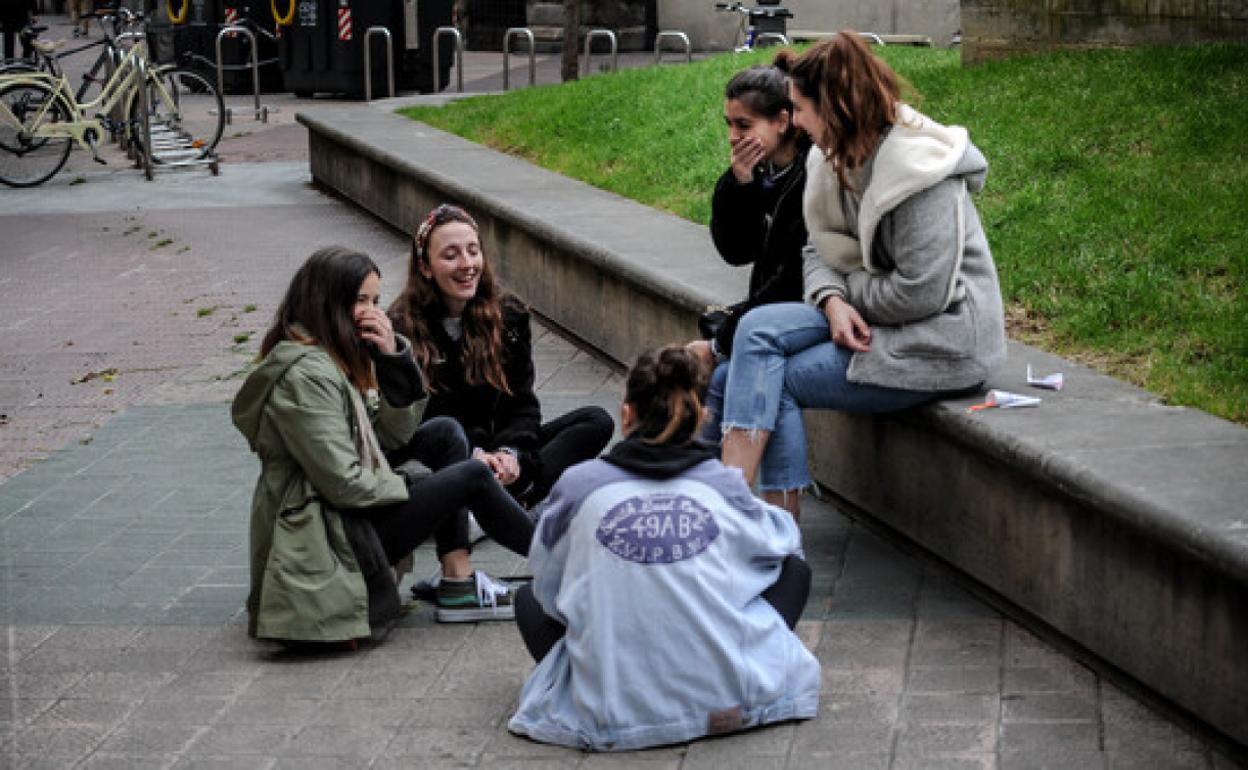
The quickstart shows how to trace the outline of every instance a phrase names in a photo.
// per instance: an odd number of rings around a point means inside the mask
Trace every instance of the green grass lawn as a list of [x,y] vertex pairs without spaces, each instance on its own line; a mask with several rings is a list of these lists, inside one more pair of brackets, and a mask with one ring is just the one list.
[[[878,50],[920,93],[919,108],[941,122],[964,124],[990,161],[988,185],[977,201],[999,268],[1008,308],[1011,335],[1148,388],[1175,402],[1248,424],[1248,45],[1073,52],[1015,59],[962,69],[956,52],[895,47]],[[708,222],[710,190],[729,159],[722,118],[722,87],[733,72],[768,56],[727,54],[700,63],[625,71],[578,82],[465,100],[444,108],[405,110],[412,117],[697,222]]]

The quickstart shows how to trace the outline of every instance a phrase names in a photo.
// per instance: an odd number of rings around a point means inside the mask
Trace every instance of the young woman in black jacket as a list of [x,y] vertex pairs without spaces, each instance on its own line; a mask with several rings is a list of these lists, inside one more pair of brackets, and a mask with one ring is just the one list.
[[424,417],[452,416],[463,425],[475,455],[489,464],[498,479],[526,508],[543,499],[566,467],[597,456],[610,440],[615,425],[607,412],[599,407],[582,407],[550,422],[542,423],[539,403],[535,394],[529,313],[515,297],[501,294],[482,250],[475,221],[460,207],[444,204],[431,211],[414,234],[407,284],[389,311],[397,329],[411,340],[416,358],[429,383],[430,398]]
[[747,298],[729,308],[726,319],[709,340],[690,343],[689,347],[708,369],[717,364],[709,383],[707,407],[710,414],[702,438],[719,443],[719,418],[728,359],[738,319],[751,308],[777,302],[802,301],[802,250],[808,240],[802,212],[806,160],[811,141],[793,122],[787,75],[774,66],[759,65],[737,73],[725,87],[725,117],[730,148],[730,165],[717,182],[712,199],[711,236],[724,262],[736,266],[753,264]]

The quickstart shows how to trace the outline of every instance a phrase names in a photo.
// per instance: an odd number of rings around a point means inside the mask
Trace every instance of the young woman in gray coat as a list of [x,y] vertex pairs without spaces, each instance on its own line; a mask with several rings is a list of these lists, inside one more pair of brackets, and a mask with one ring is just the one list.
[[741,468],[748,482],[758,481],[764,498],[797,514],[799,491],[810,484],[801,408],[818,408],[870,413],[891,412],[980,386],[1005,358],[1003,307],[993,258],[970,195],[982,189],[988,165],[963,128],[942,126],[903,103],[898,78],[854,33],[841,32],[798,57],[790,52],[776,61],[789,74],[795,121],[817,145],[809,154],[803,211],[811,242],[804,251],[804,303],[782,303],[758,308],[745,315],[735,335],[724,404],[724,463]]

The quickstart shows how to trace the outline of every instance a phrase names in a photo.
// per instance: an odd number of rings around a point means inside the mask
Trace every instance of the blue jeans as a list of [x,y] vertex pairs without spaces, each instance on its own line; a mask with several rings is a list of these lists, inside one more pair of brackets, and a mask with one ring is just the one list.
[[[758,307],[744,315],[736,332],[723,391],[722,429],[762,430],[772,432],[759,467],[758,486],[763,491],[799,489],[810,485],[805,432],[801,414],[803,408],[831,409],[859,413],[885,413],[911,407],[933,399],[939,393],[889,388],[847,381],[847,372],[854,352],[832,343],[827,318],[817,308],[801,303],[778,303]],[[708,407],[712,407],[714,395],[708,395]]]

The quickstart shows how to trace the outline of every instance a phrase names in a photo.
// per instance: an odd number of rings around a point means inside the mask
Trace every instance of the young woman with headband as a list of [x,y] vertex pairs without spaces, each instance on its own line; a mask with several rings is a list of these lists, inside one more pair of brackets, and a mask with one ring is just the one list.
[[527,508],[544,498],[559,475],[571,465],[597,456],[610,439],[615,427],[606,410],[593,406],[579,408],[545,423],[534,391],[535,369],[533,364],[529,313],[516,298],[499,292],[490,261],[484,254],[475,220],[460,207],[444,204],[431,211],[414,234],[407,283],[388,311],[397,329],[409,337],[431,393],[425,415],[454,417],[462,425],[477,456],[490,465],[499,481]]

